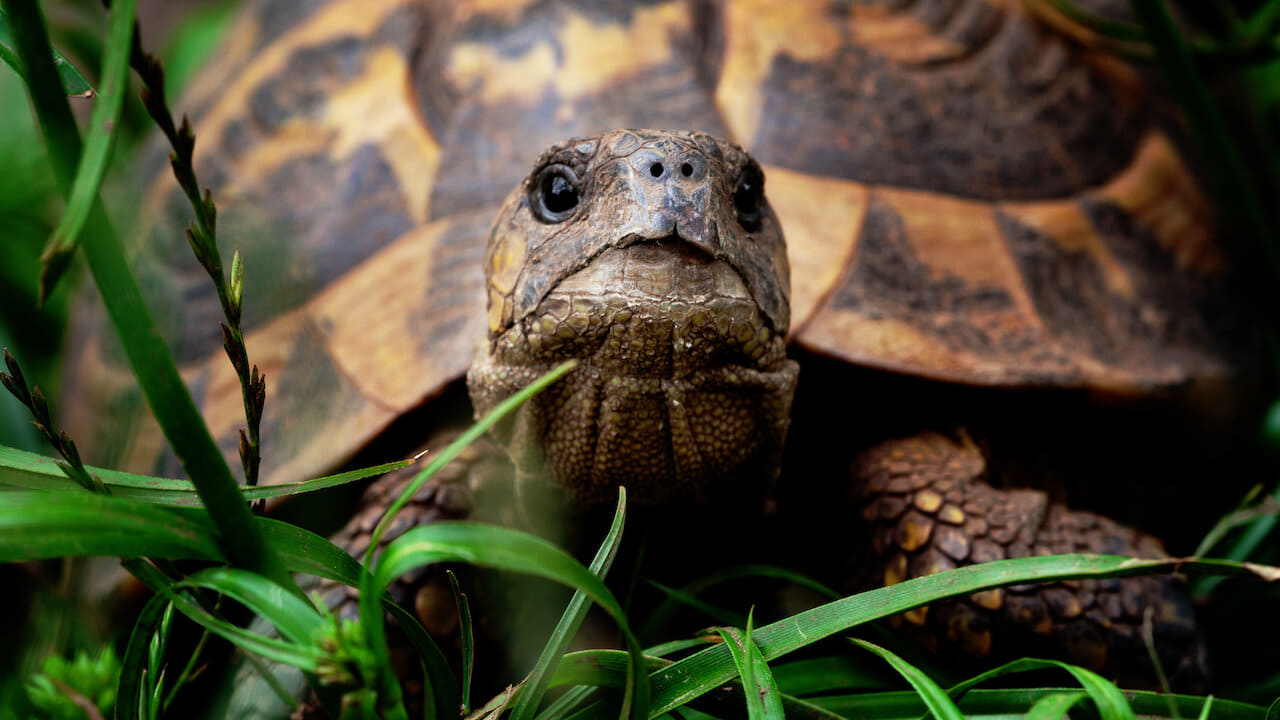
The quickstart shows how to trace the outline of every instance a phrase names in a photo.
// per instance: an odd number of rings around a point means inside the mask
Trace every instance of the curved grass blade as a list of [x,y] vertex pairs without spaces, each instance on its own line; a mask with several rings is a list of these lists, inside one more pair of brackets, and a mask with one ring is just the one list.
[[[54,63],[65,95],[76,97],[92,97],[95,91],[76,67],[54,48]],[[4,10],[0,8],[0,60],[6,64],[21,77],[26,78],[24,69],[13,42],[9,21]]]
[[[309,531],[291,524],[262,517],[259,522],[269,543],[273,546],[291,571],[305,573],[355,587],[359,587],[362,568],[350,554],[327,539]],[[425,675],[424,690],[424,706],[434,702],[437,717],[447,718],[456,716],[461,705],[457,680],[447,658],[413,614],[400,606],[385,593],[382,599],[383,609],[391,615],[422,662]]]
[[441,452],[407,484],[401,494],[388,509],[374,530],[364,560],[365,567],[372,567],[374,551],[381,546],[381,538],[390,523],[422,486],[437,472],[497,422],[547,386],[557,381],[577,365],[576,360],[569,360],[559,365],[508,398],[474,424]]
[[[193,482],[188,480],[137,475],[108,469],[86,466],[90,475],[105,485],[113,496],[162,505],[195,506],[201,503]],[[46,456],[0,445],[0,484],[35,490],[80,492],[81,488],[58,467],[57,461]],[[268,499],[308,493],[342,485],[402,468],[414,463],[412,458],[295,483],[244,488],[243,495],[248,500]]]
[[[916,693],[909,691],[865,693],[809,698],[808,702],[847,717],[857,717],[869,720],[884,720],[918,717],[926,710]],[[957,703],[965,715],[1021,715],[1037,702],[1050,695],[1081,692],[1074,688],[1054,688],[974,689]],[[1173,699],[1183,718],[1202,712],[1206,698],[1183,695],[1167,696],[1159,693],[1143,691],[1125,691],[1124,695],[1137,715],[1144,718],[1170,718],[1168,699]],[[1240,702],[1215,699],[1208,720],[1265,720],[1266,708]]]
[[315,633],[325,621],[313,605],[264,577],[248,571],[227,567],[213,567],[198,571],[173,584],[171,588],[204,588],[215,591],[235,600],[269,622],[280,631],[283,637],[295,643],[303,644],[312,640]]
[[939,720],[963,720],[964,716],[949,696],[928,675],[890,651],[879,646],[857,638],[851,638],[851,642],[882,658],[910,683],[933,716]]
[[461,637],[462,657],[461,712],[464,716],[470,713],[470,696],[471,684],[474,667],[474,643],[472,617],[468,598],[461,590],[456,574],[451,571],[446,571],[459,613],[459,630]]
[[1046,669],[1060,669],[1070,673],[1093,701],[1097,708],[1102,720],[1134,720],[1134,713],[1120,690],[1113,684],[1092,671],[1062,661],[1031,658],[1023,658],[1000,666],[956,685],[948,691],[951,698],[959,698],[972,687],[993,678],[1013,673]]
[[[385,639],[380,624],[367,621],[378,616],[377,597],[400,575],[416,567],[438,562],[455,561],[531,574],[555,581],[581,590],[615,620],[625,639],[631,658],[628,683],[623,702],[624,715],[635,718],[647,718],[647,681],[641,648],[627,625],[623,610],[601,580],[562,550],[539,538],[506,528],[462,522],[441,522],[410,530],[387,546],[372,573],[362,578],[360,605],[360,614],[369,637],[369,645],[377,652],[385,653]],[[388,677],[380,690],[392,697],[398,693],[394,680]],[[380,657],[379,665],[386,668],[390,662]]]
[[102,64],[100,93],[93,109],[74,182],[63,215],[51,236],[41,256],[43,266],[39,281],[39,302],[43,304],[66,269],[75,252],[80,234],[87,220],[104,176],[128,82],[129,58],[133,40],[136,0],[113,0],[109,10],[108,36]]
[[842,689],[859,689],[866,690],[886,688],[885,678],[877,674],[870,673],[864,664],[846,656],[828,656],[803,659],[773,666],[772,671],[779,686],[786,694],[802,697],[808,695],[833,692]]
[[[179,586],[193,587],[198,586],[204,587],[205,583],[171,583],[165,576],[144,563],[136,563],[131,568],[135,575],[159,595],[171,602],[179,611],[198,624],[247,652],[256,654],[275,662],[293,666],[309,673],[316,672],[324,654],[310,645],[264,636],[228,622],[212,614],[185,593],[180,591]],[[277,589],[293,598],[296,603],[305,604],[291,592],[276,585]],[[252,607],[255,611],[264,606],[254,597],[246,595],[257,607]],[[307,611],[318,615],[314,609],[307,605]],[[257,577],[261,582],[271,582],[265,578]]]
[[[548,688],[582,685],[595,687],[620,688],[625,687],[629,656],[626,651],[601,649],[570,652],[564,655],[548,682]],[[670,665],[672,661],[661,658],[645,655],[646,667],[651,671]]]
[[1087,696],[1081,692],[1065,692],[1046,695],[1035,702],[1028,711],[1026,715],[1026,720],[1061,720],[1068,717],[1069,710]]
[[[723,584],[750,578],[765,578],[782,580],[813,591],[831,600],[838,599],[841,595],[816,580],[795,571],[770,565],[748,564],[707,575],[678,589],[669,588],[656,583],[651,583],[669,596],[659,603],[645,620],[637,634],[642,638],[653,637],[659,629],[665,626],[676,609],[681,605],[698,606],[687,601],[706,591]],[[742,624],[741,620],[736,622],[725,621],[721,623],[737,626]],[[708,613],[712,618],[717,615]]]
[[[1143,560],[1118,556],[1061,555],[1004,560],[959,568],[862,593],[826,604],[763,627],[754,634],[764,659],[770,660],[852,627],[940,600],[991,588],[1027,582],[1089,578],[1120,577],[1137,574],[1168,572],[1198,572],[1229,574],[1253,574],[1271,581],[1280,580],[1280,568],[1212,560],[1184,559]],[[717,646],[698,652],[652,675],[652,712],[662,714],[710,691],[734,677],[734,666],[727,647]]]
[[720,628],[719,632],[731,654],[741,682],[746,701],[747,715],[750,720],[781,720],[784,716],[782,703],[778,688],[766,662],[752,639],[753,622],[749,613],[746,631],[742,633],[735,628]]
[[160,595],[155,595],[145,605],[135,621],[122,661],[122,667],[117,692],[116,718],[123,720],[143,720],[148,716],[143,712],[148,700],[144,700],[146,671],[149,661],[149,651],[166,611],[171,605],[168,599]]
[[[531,717],[540,704],[565,650],[579,629],[591,604],[583,591],[578,590],[573,595],[545,647],[517,695],[510,716],[513,720],[525,720]],[[625,522],[626,506],[626,489],[619,486],[619,495],[613,520],[604,540],[593,559],[588,569],[595,577],[604,578],[616,557]]]

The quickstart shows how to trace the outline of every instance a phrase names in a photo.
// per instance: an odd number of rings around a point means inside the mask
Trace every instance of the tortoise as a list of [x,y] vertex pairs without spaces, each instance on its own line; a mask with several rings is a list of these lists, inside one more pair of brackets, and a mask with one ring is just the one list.
[[[469,471],[513,461],[524,494],[550,477],[564,501],[585,509],[612,498],[619,481],[658,517],[722,500],[775,507],[785,533],[822,532],[849,552],[824,564],[861,584],[885,583],[985,559],[1074,549],[1157,556],[1161,544],[1130,525],[1168,533],[1199,469],[1226,456],[1202,435],[1204,409],[1226,407],[1245,372],[1248,331],[1236,315],[1210,207],[1141,75],[1064,39],[1012,3],[977,0],[770,3],[344,0],[251,2],[186,97],[200,139],[196,168],[218,202],[223,246],[240,248],[247,268],[244,319],[250,356],[272,382],[263,423],[263,478],[272,483],[312,478],[360,456],[401,454],[427,440],[469,371],[478,413],[561,357],[592,357],[497,434],[514,459],[476,451],[423,495],[418,517],[467,515]],[[1029,647],[1123,676],[1146,661],[1137,630],[1145,604],[1156,607],[1160,649],[1169,668],[1194,675],[1201,664],[1190,606],[1165,579],[999,590],[899,619],[940,650],[987,658]],[[147,195],[151,226],[134,263],[213,433],[233,458],[242,409],[235,375],[221,354],[217,305],[183,241],[183,199],[162,178]],[[71,429],[93,461],[166,475],[178,471],[132,385],[100,310],[87,300],[76,311],[65,395]],[[338,536],[353,547],[390,485],[379,481],[366,508]],[[608,421],[580,422],[602,403]],[[671,379],[718,377],[719,387]]]

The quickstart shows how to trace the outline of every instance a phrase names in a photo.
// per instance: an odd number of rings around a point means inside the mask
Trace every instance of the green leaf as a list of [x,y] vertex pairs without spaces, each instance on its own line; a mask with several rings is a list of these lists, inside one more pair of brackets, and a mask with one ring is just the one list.
[[[541,702],[558,663],[581,625],[590,606],[589,597],[581,590],[577,590],[572,598],[534,666],[517,695],[510,717],[514,720],[524,720],[532,717]],[[620,487],[614,518],[604,540],[593,559],[589,569],[592,574],[603,579],[612,565],[620,545],[626,512],[626,497],[625,488]]]
[[963,720],[964,717],[949,696],[928,675],[895,654],[881,647],[857,638],[851,638],[853,643],[877,655],[886,661],[910,683],[931,713],[939,720]]
[[115,0],[111,3],[108,36],[102,64],[101,90],[91,115],[88,130],[75,179],[62,217],[49,240],[41,257],[43,266],[39,286],[39,301],[43,304],[66,269],[75,251],[82,229],[87,221],[104,176],[123,102],[128,86],[129,57],[132,48],[136,0]]
[[[77,68],[54,48],[54,63],[61,81],[62,90],[66,95],[78,97],[92,97],[94,90]],[[21,61],[15,49],[8,19],[4,10],[0,8],[0,59],[22,78],[26,77]]]

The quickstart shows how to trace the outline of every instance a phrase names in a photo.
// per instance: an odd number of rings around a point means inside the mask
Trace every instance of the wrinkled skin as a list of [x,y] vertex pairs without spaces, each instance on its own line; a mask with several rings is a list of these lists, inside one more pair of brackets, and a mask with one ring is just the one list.
[[702,133],[619,131],[592,140],[572,141],[547,150],[524,183],[509,196],[495,224],[486,253],[489,295],[489,339],[470,370],[468,382],[477,413],[482,415],[560,361],[576,357],[581,363],[567,379],[527,404],[498,433],[523,478],[546,477],[579,505],[614,499],[617,485],[626,485],[638,503],[659,504],[704,500],[728,487],[757,494],[777,476],[799,366],[784,353],[789,320],[789,270],[781,228],[763,195],[763,176],[757,164],[737,147]]

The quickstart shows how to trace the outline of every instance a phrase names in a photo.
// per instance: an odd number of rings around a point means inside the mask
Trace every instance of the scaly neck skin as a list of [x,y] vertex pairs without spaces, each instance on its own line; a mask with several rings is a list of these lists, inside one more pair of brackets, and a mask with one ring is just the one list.
[[618,484],[627,486],[632,504],[659,505],[711,499],[729,493],[758,493],[777,476],[799,366],[785,356],[789,292],[785,248],[777,222],[763,197],[763,177],[754,162],[737,148],[701,134],[624,131],[553,148],[509,199],[495,224],[487,254],[490,295],[490,342],[476,357],[467,379],[477,414],[484,413],[563,359],[579,358],[579,368],[528,403],[495,431],[526,481],[547,481],[580,507],[614,501]]

